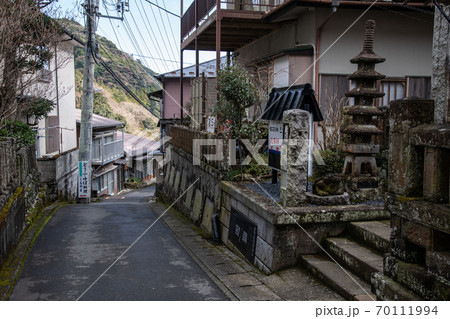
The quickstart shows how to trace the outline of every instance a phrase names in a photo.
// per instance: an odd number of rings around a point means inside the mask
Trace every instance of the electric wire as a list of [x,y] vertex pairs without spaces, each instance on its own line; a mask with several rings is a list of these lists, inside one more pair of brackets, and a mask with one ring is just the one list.
[[[145,48],[146,48],[148,53],[150,54],[151,51],[148,46],[147,43],[144,38],[141,31],[140,30],[133,15],[131,14],[132,19],[136,28],[141,39],[144,44]],[[143,55],[143,51],[141,50],[142,55]]]
[[[163,29],[165,33],[167,39],[169,39],[168,33],[167,31],[166,24],[163,18],[162,12],[161,11],[163,10],[158,10],[162,24],[163,24]],[[175,52],[174,49],[170,42],[169,41],[169,46],[173,55],[173,56],[175,60],[179,57],[178,56],[175,49]],[[175,45],[176,47],[177,43],[174,35],[172,30],[172,37]],[[171,29],[171,24],[169,20],[169,26]],[[156,0],[156,3],[159,4],[158,1],[159,0]]]
[[178,18],[182,18],[180,16],[170,11],[165,8],[163,8],[152,2],[148,0],[145,0],[145,1],[154,6],[166,12],[167,13],[172,15]]
[[[159,34],[161,35],[164,33],[161,30],[159,23],[156,23],[156,25],[158,29]],[[151,10],[151,11],[154,18],[154,21],[157,21],[157,19],[152,6],[151,7],[150,6]],[[163,38],[163,41],[162,41],[166,50],[169,56],[169,51],[166,44],[166,40],[165,42]],[[175,59],[173,60],[176,60],[176,57],[171,57]]]
[[[149,35],[150,40],[152,41],[153,45],[157,50],[158,55],[161,60],[163,60],[164,55],[162,54],[162,50],[157,40],[155,43],[156,36],[153,30],[150,25],[151,25],[146,11],[143,5],[141,0],[140,2],[142,9],[143,10],[138,10],[141,16],[141,18],[144,23],[144,25]],[[167,71],[170,69],[167,64],[165,60],[163,63],[165,66]],[[144,20],[144,16],[145,14],[145,18]],[[144,15],[142,13],[143,11]]]

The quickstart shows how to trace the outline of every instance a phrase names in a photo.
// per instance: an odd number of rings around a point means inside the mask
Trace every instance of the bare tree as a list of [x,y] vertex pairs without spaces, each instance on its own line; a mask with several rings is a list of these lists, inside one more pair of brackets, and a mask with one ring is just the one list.
[[0,124],[5,119],[14,120],[20,117],[31,106],[29,100],[22,98],[39,79],[39,71],[47,69],[54,53],[55,47],[64,37],[62,30],[55,20],[42,13],[40,9],[48,6],[54,1],[10,0],[0,0]]

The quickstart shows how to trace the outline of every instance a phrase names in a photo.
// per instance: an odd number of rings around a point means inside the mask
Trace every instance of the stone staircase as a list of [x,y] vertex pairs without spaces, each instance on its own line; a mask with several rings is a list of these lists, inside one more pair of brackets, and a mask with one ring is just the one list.
[[303,255],[301,261],[304,266],[312,273],[341,295],[348,300],[376,300],[376,296],[371,293],[371,285],[370,285],[372,273],[383,272],[383,254],[389,251],[390,227],[389,219],[388,220],[372,221],[352,222],[348,224],[347,229],[346,237],[333,237],[327,238],[321,243],[323,247],[329,255],[325,253],[313,255]]

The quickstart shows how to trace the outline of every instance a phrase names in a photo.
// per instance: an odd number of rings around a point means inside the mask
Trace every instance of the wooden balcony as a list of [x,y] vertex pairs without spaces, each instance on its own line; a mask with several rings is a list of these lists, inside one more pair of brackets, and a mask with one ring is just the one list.
[[217,43],[221,51],[233,51],[276,29],[276,25],[265,22],[262,18],[265,14],[276,8],[288,0],[195,0],[182,17],[181,20],[182,50],[196,50],[195,41],[197,38],[197,49],[201,50],[214,51],[218,49]]

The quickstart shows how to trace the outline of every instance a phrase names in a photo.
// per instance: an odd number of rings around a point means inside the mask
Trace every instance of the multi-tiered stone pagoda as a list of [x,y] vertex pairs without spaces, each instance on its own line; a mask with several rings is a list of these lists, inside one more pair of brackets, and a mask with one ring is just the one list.
[[377,128],[373,123],[374,117],[384,114],[375,106],[374,99],[385,96],[383,92],[378,91],[377,86],[377,81],[386,77],[375,71],[375,64],[380,63],[386,60],[373,52],[373,37],[375,29],[375,20],[367,20],[365,28],[365,38],[362,52],[349,61],[358,65],[358,70],[348,77],[356,82],[356,87],[345,95],[354,98],[354,105],[349,109],[347,114],[352,116],[352,121],[343,132],[349,136],[349,142],[343,145],[343,151],[347,153],[344,165],[343,173],[347,178],[351,191],[361,200],[376,196],[378,192],[372,191],[378,188],[377,166],[374,155],[379,153],[379,146],[373,143],[373,136],[383,134],[383,131]]

